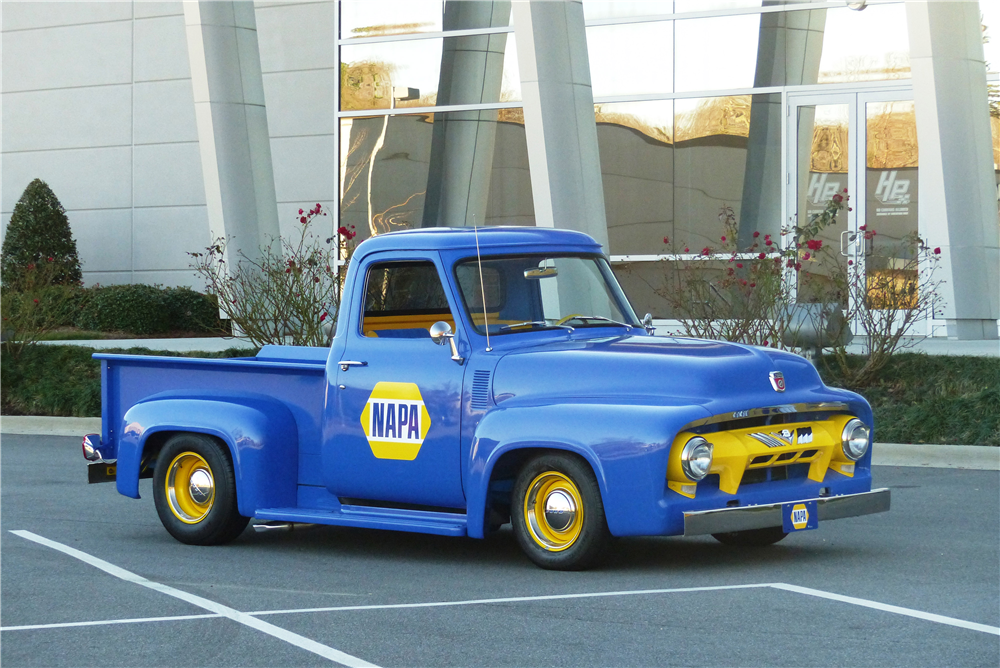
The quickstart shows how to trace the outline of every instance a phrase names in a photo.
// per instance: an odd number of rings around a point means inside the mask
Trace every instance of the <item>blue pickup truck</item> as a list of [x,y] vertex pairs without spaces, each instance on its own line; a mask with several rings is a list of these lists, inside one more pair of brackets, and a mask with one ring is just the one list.
[[651,319],[638,320],[598,243],[580,232],[535,228],[437,229],[387,233],[359,245],[347,272],[335,334],[330,349],[267,345],[253,358],[219,360],[95,354],[102,364],[102,434],[85,436],[83,448],[93,482],[114,480],[121,495],[139,499],[139,479],[152,477],[156,510],[167,531],[184,543],[203,545],[231,542],[254,517],[259,522],[340,525],[481,538],[509,522],[526,556],[543,568],[582,569],[597,562],[613,536],[711,534],[727,545],[767,545],[823,521],[889,510],[889,490],[871,490],[872,412],[860,395],[825,386],[808,360],[785,352],[725,342],[652,335]]

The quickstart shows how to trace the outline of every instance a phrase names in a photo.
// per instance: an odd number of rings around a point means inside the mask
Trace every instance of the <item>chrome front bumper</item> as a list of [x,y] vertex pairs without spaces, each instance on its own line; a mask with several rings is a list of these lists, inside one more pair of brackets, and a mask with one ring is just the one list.
[[[732,532],[771,527],[779,527],[783,525],[782,510],[784,503],[728,508],[684,513],[684,536]],[[868,492],[801,500],[805,501],[816,501],[819,522],[836,519],[885,512],[890,509],[890,491],[887,487]]]

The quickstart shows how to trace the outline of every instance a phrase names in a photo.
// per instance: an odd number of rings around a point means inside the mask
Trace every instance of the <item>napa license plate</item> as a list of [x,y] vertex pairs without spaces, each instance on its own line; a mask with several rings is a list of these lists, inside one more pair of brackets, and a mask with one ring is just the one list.
[[811,501],[806,501],[786,503],[782,505],[783,529],[787,533],[818,528],[818,523],[817,502],[813,500]]

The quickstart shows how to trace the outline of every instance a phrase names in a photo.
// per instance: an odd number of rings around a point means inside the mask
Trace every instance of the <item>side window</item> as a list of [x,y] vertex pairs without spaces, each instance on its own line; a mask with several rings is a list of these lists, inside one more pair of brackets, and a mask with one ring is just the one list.
[[429,338],[429,329],[436,321],[445,320],[454,329],[455,325],[436,266],[430,261],[377,263],[370,267],[366,277],[364,311],[362,334],[368,337],[387,338]]

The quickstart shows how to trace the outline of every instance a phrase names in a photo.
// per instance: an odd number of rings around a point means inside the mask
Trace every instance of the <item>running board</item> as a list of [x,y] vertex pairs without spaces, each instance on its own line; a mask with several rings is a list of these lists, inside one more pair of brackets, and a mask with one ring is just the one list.
[[262,520],[272,520],[284,522],[318,524],[415,532],[451,536],[464,536],[468,534],[465,514],[345,505],[338,510],[313,509],[292,507],[286,508],[271,508],[258,510],[253,517]]

